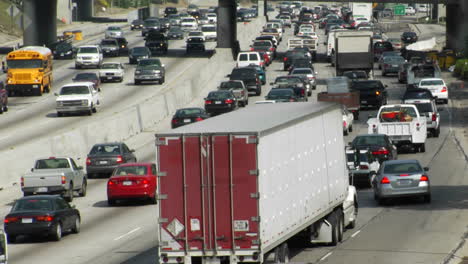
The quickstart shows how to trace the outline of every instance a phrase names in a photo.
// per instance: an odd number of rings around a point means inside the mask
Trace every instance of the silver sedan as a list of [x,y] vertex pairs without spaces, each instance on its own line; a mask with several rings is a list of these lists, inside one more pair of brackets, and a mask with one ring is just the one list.
[[388,198],[392,198],[414,196],[418,196],[423,197],[425,203],[431,202],[430,181],[427,172],[430,169],[426,167],[423,168],[418,160],[389,160],[384,162],[383,162],[377,174],[372,181],[375,199],[381,204],[385,202]]

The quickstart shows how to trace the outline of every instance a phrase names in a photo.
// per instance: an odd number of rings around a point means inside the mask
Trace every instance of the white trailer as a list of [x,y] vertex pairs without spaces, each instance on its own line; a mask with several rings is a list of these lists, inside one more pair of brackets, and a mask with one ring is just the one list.
[[394,144],[398,147],[405,145],[412,145],[415,151],[425,152],[425,143],[427,136],[427,129],[426,118],[425,116],[421,116],[416,106],[412,104],[396,104],[392,105],[385,105],[381,106],[376,117],[368,119],[368,133],[373,134],[387,134]]
[[372,3],[362,3],[356,2],[358,3],[353,3],[351,4],[351,8],[353,15],[353,17],[354,19],[359,18],[365,18],[370,22],[372,18],[373,9],[372,8]]
[[268,259],[274,258],[278,262],[286,262],[289,256],[287,241],[294,236],[301,235],[305,246],[314,243],[338,244],[342,237],[345,226],[354,227],[357,215],[357,198],[356,189],[349,185],[349,175],[344,151],[345,147],[342,132],[342,113],[338,104],[320,102],[316,103],[297,103],[261,104],[222,115],[156,135],[160,206],[160,263],[198,263],[202,264],[237,263],[263,263]]

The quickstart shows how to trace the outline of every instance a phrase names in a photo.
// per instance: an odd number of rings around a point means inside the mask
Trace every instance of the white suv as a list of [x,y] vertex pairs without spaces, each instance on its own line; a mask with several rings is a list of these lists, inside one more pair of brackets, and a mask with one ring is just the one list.
[[79,69],[83,67],[94,67],[99,68],[101,65],[103,61],[103,54],[101,48],[97,45],[89,45],[85,46],[81,46],[78,48],[75,60],[75,69]]
[[89,115],[97,112],[97,108],[100,104],[100,100],[98,90],[95,89],[94,83],[90,82],[74,82],[76,83],[71,83],[64,86],[60,89],[60,92],[55,94],[57,97],[56,102],[56,106],[57,116],[60,117],[67,113],[81,113],[83,112]]
[[427,78],[421,80],[418,85],[418,88],[424,88],[430,90],[436,101],[441,101],[445,103],[446,105],[448,102],[448,91],[447,86],[443,79],[437,78]]

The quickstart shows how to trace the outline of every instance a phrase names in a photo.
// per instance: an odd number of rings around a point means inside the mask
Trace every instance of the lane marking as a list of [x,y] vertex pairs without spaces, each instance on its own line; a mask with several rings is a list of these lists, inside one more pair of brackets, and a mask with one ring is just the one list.
[[319,260],[320,261],[322,261],[329,257],[329,256],[333,254],[333,252],[330,252],[328,253]]
[[357,231],[351,235],[351,238],[353,238],[361,232],[361,230],[359,230]]
[[114,239],[114,241],[120,240],[121,239],[141,229],[141,227],[138,227],[134,229]]

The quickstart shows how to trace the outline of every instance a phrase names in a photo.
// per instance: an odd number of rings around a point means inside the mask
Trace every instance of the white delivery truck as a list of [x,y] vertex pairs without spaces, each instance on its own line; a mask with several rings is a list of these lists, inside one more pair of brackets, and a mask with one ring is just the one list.
[[8,253],[7,242],[7,238],[5,233],[1,228],[0,230],[0,264],[8,264]]
[[366,18],[368,22],[370,22],[372,18],[373,9],[372,6],[374,4],[370,3],[354,2],[356,3],[351,3],[351,9],[353,16],[353,17],[356,21],[357,18]]
[[346,29],[338,28],[340,29],[334,29],[329,32],[327,36],[327,41],[323,43],[326,45],[327,51],[327,57],[328,61],[332,63],[332,66],[334,66],[335,47],[335,37],[337,33],[337,32],[348,31],[350,30]]
[[372,38],[374,32],[368,31],[364,31],[350,30],[348,31],[336,32],[335,37],[335,49],[336,51],[332,59],[334,63],[336,71],[336,76],[341,76],[344,71],[355,70],[362,70],[367,72],[368,76],[373,76],[374,58]]
[[159,233],[160,249],[160,263],[185,264],[197,263],[206,264],[264,263],[268,259],[274,258],[278,264],[289,260],[288,239],[299,235],[304,238],[304,246],[314,243],[336,244],[342,239],[344,227],[354,227],[357,215],[357,198],[356,189],[350,185],[342,133],[342,120],[341,107],[336,103],[307,103],[260,104],[182,127],[164,133],[156,134],[156,153],[158,168],[160,207]]
[[416,106],[412,104],[396,104],[392,105],[385,105],[381,106],[376,117],[368,119],[368,134],[386,134],[397,147],[408,145],[412,146],[415,151],[425,152],[425,143],[427,136],[427,129],[426,118],[425,116],[421,116]]

